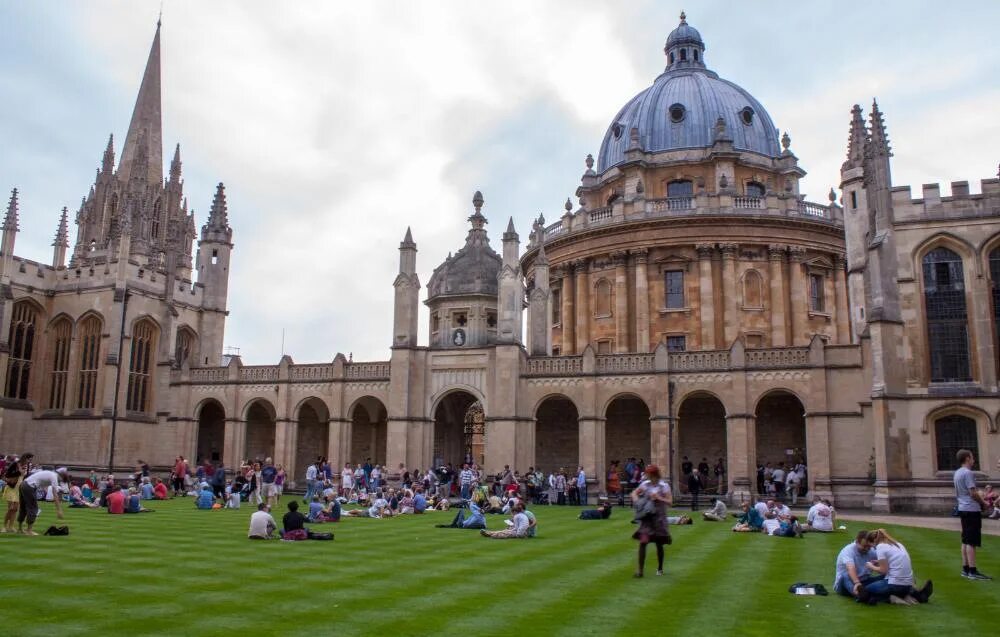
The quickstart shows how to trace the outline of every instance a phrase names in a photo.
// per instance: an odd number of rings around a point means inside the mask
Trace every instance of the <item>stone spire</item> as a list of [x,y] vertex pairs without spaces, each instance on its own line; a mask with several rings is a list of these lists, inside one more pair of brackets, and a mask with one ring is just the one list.
[[211,229],[225,229],[229,227],[228,220],[228,209],[225,192],[225,187],[223,182],[219,182],[217,188],[210,211],[207,224]]
[[481,209],[484,203],[484,199],[481,191],[475,191],[472,201],[475,211],[468,219],[472,226],[469,231],[466,241],[466,246],[479,245],[488,245],[488,238],[485,226],[488,222],[486,217],[481,213]]
[[52,264],[54,268],[59,268],[65,266],[65,261],[66,251],[69,245],[68,236],[68,210],[66,206],[62,210],[59,222],[52,246],[54,247],[53,260]]
[[17,188],[14,188],[10,197],[5,217],[3,223],[0,227],[4,232],[11,231],[15,232],[19,230],[18,205],[18,192]]
[[885,127],[883,114],[880,112],[877,101],[873,100],[872,110],[870,114],[870,147],[872,152],[878,156],[891,157],[892,155],[887,133]]
[[[160,24],[158,20],[157,26],[122,152],[118,170],[119,180],[126,184],[132,175],[133,167],[140,163],[145,165],[145,175],[150,183],[158,184],[162,182],[163,161],[162,156],[161,89],[160,74]],[[140,144],[140,137],[145,137],[145,144]],[[146,156],[140,158],[140,153]]]
[[180,178],[182,165],[180,157],[180,146],[178,142],[175,148],[175,152],[170,167],[170,180],[174,182],[179,181]]
[[115,155],[113,141],[113,134],[110,134],[106,148],[103,155],[101,172],[106,173],[110,173],[113,171]]
[[855,104],[852,110],[852,117],[850,127],[847,159],[842,168],[842,170],[859,167],[863,164],[865,147],[868,141],[868,135],[860,106]]

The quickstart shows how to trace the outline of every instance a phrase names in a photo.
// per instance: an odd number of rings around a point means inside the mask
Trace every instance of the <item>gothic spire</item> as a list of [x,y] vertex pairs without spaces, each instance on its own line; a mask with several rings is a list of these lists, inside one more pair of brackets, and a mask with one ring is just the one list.
[[100,172],[109,173],[113,171],[115,155],[113,141],[113,134],[110,134],[108,142],[102,158],[102,168]]
[[892,156],[883,116],[878,107],[877,101],[873,100],[872,110],[870,116],[870,142],[875,153],[888,157]]
[[18,193],[17,188],[13,188],[12,192],[2,226],[2,230],[6,231],[11,230],[16,231],[19,229],[18,222]]
[[868,139],[868,135],[860,106],[855,104],[852,110],[852,117],[850,127],[847,159],[843,167],[845,169],[858,167],[862,165],[864,157],[864,150]]
[[224,184],[219,181],[206,225],[208,228],[216,230],[224,230],[228,228],[228,211]]
[[60,219],[54,241],[52,245],[56,247],[68,247],[68,210],[66,206],[62,210]]
[[[139,161],[138,154],[143,153],[146,175],[149,182],[158,184],[162,182],[163,163],[162,156],[161,92],[160,71],[160,26],[158,22],[124,145],[123,146],[118,171],[120,181],[126,184],[131,176],[132,169]],[[145,136],[144,148],[140,147],[140,139]]]
[[181,173],[181,168],[182,166],[180,156],[180,146],[178,142],[175,148],[175,152],[170,167],[170,180],[175,182],[179,180]]
[[400,249],[416,248],[416,245],[412,237],[411,228],[408,226],[403,240],[400,245]]

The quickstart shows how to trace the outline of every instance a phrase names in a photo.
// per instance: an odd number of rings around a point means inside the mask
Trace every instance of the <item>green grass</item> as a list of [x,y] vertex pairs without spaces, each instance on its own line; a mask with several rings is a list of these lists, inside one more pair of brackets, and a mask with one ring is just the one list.
[[[451,520],[449,512],[385,520],[351,519],[318,527],[336,532],[335,542],[251,542],[245,538],[250,510],[196,511],[190,498],[152,504],[156,513],[112,517],[99,510],[68,510],[69,537],[0,536],[0,557],[4,566],[1,615],[4,635],[275,635],[279,634],[350,635],[518,635],[754,634],[893,635],[989,634],[1000,593],[1000,582],[972,582],[961,579],[957,533],[892,526],[890,532],[909,547],[918,580],[935,579],[935,593],[929,606],[869,608],[838,597],[796,597],[786,590],[795,581],[832,583],[834,556],[862,525],[848,522],[849,533],[813,534],[799,540],[730,533],[727,525],[698,522],[689,527],[673,527],[675,544],[667,548],[666,577],[655,577],[655,552],[651,550],[645,579],[633,580],[635,545],[627,511],[617,510],[609,521],[577,521],[577,508],[537,507],[540,536],[531,540],[493,541],[470,531],[432,528],[434,524]],[[980,556],[981,571],[1000,575],[1000,538],[987,536]],[[37,524],[42,531],[55,521],[50,503]],[[502,516],[488,516],[490,528],[502,528]]]

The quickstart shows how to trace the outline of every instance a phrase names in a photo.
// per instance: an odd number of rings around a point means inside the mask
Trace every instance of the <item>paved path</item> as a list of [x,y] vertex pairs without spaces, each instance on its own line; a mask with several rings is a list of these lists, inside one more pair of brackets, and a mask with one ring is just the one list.
[[[837,516],[838,521],[859,521],[870,522],[878,524],[911,526],[960,532],[961,528],[960,520],[949,515],[933,516],[927,516],[903,514],[883,515],[884,514],[867,513],[862,511],[846,513],[838,511]],[[1000,536],[1000,520],[983,519],[983,533],[989,535]]]

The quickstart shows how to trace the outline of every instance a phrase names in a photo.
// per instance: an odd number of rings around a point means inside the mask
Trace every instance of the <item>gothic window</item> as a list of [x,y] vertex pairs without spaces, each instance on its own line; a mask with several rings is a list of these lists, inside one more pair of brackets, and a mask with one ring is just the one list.
[[158,239],[160,235],[160,226],[161,208],[162,210],[161,202],[162,200],[158,198],[154,204],[151,222],[151,237],[154,239]]
[[744,274],[743,287],[743,304],[744,308],[763,308],[763,280],[760,274],[755,270],[749,270]]
[[611,316],[612,291],[610,282],[606,279],[601,278],[595,285],[595,316],[600,317],[606,317]]
[[82,323],[79,329],[80,361],[80,369],[77,402],[77,409],[93,409],[96,401],[96,395],[99,359],[102,323],[96,316],[89,316]]
[[974,469],[979,469],[979,458],[977,428],[976,422],[971,418],[957,414],[943,417],[935,420],[935,434],[937,465],[937,471],[949,471],[957,468],[957,452],[962,449],[966,449],[972,452],[977,460]]
[[682,352],[686,350],[686,336],[682,335],[672,335],[666,337],[665,341],[668,352]]
[[689,180],[677,180],[667,183],[667,197],[688,197],[693,196],[693,182]]
[[932,382],[950,382],[971,380],[968,343],[968,326],[964,282],[964,272],[961,257],[947,248],[939,247],[927,253],[923,259],[923,278]]
[[5,395],[10,398],[23,399],[29,399],[29,388],[30,376],[33,360],[35,332],[38,318],[35,307],[30,303],[23,301],[15,304],[12,313],[9,337],[10,355],[8,365]]
[[812,311],[819,312],[823,312],[825,307],[825,287],[823,274],[812,274],[809,276],[810,288],[810,307]]
[[1000,248],[996,248],[989,254],[989,266],[992,302],[993,315],[996,339],[995,346],[999,361],[1000,359]]
[[51,341],[52,347],[51,364],[49,384],[48,409],[61,410],[65,407],[66,390],[67,386],[69,365],[69,354],[72,330],[71,322],[66,317],[58,320],[52,329],[53,336]]
[[185,361],[189,361],[195,348],[196,340],[196,336],[189,330],[181,327],[177,332],[175,351],[175,363],[177,367],[181,367]]
[[759,198],[764,196],[765,192],[765,187],[760,183],[751,181],[747,183],[745,188],[746,196]]
[[684,272],[681,270],[671,270],[664,273],[665,281],[665,307],[668,309],[678,309],[685,307],[684,294]]
[[561,289],[553,289],[551,292],[551,303],[552,325],[557,325],[561,324]]
[[155,346],[156,329],[152,322],[146,319],[137,322],[133,328],[131,342],[130,352],[129,375],[126,404],[126,410],[133,412],[148,412],[150,408],[150,399],[152,391],[152,365],[151,358],[155,352]]

